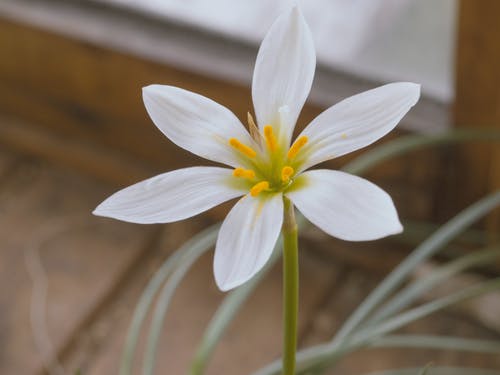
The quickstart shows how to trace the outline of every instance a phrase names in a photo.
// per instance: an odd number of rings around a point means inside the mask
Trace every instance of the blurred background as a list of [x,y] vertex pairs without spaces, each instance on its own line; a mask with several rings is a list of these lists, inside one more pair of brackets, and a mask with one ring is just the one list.
[[[116,374],[131,313],[149,277],[176,248],[206,226],[224,217],[228,204],[193,219],[165,226],[139,226],[93,217],[90,211],[112,192],[131,183],[171,169],[205,163],[167,141],[148,118],[141,99],[141,87],[154,83],[173,85],[197,92],[227,106],[243,121],[251,107],[250,85],[257,48],[275,18],[294,2],[286,0],[267,1],[191,0],[0,0],[0,374]],[[500,2],[493,0],[298,0],[312,30],[318,55],[317,73],[309,100],[299,120],[297,132],[324,109],[346,97],[391,81],[421,82],[423,98],[385,142],[407,134],[434,134],[453,129],[500,128]],[[438,225],[483,196],[500,188],[500,150],[489,143],[424,149],[387,161],[368,172],[366,176],[390,193],[407,228],[404,235],[372,243],[351,244],[333,240],[312,229],[304,233],[302,257],[300,346],[306,346],[326,340],[379,280]],[[224,336],[207,374],[246,374],[280,355],[281,343],[280,267],[269,274]],[[222,298],[212,279],[212,253],[198,261],[178,291],[165,324],[157,373],[183,374],[207,323]],[[348,375],[401,366],[424,366],[428,363],[470,365],[500,369],[500,358],[475,354],[379,349],[358,353],[342,363],[336,373]],[[500,339],[500,296],[492,295],[487,301],[471,303],[411,326],[406,330]],[[500,224],[498,209],[477,227],[489,242],[497,241]],[[357,153],[328,163],[329,167],[338,168],[361,154]],[[500,268],[493,264],[486,274],[497,274]],[[484,278],[484,269],[470,277]],[[422,269],[414,277],[424,277]]]

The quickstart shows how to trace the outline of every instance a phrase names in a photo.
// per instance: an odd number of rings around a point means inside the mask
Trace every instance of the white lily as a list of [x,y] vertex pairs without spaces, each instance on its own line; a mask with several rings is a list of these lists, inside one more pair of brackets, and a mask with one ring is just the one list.
[[292,144],[291,137],[299,114],[310,91],[316,64],[315,52],[310,31],[298,7],[293,7],[275,21],[259,49],[252,84],[252,94],[258,129],[249,115],[250,134],[230,110],[203,96],[172,86],[151,85],[142,89],[146,108],[155,125],[175,144],[204,158],[233,167],[193,167],[172,171],[135,184],[114,194],[97,207],[94,214],[137,223],[168,223],[191,217],[226,201],[243,195],[224,220],[217,239],[214,262],[214,273],[218,287],[225,291],[244,283],[257,273],[269,259],[279,235],[283,221],[283,196],[289,198],[308,220],[332,236],[351,241],[372,240],[403,231],[396,210],[389,195],[377,186],[361,178],[338,171],[328,170],[305,171],[309,167],[367,146],[391,131],[419,98],[420,86],[413,83],[392,83],[349,98],[327,109],[309,124]]

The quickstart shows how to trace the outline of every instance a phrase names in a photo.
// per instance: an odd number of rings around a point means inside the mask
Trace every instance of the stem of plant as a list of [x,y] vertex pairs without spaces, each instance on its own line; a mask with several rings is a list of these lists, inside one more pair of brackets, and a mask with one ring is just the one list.
[[283,375],[295,375],[297,337],[297,329],[299,286],[298,244],[298,230],[295,218],[293,203],[288,198],[284,197],[284,218],[282,231],[283,239],[283,342]]

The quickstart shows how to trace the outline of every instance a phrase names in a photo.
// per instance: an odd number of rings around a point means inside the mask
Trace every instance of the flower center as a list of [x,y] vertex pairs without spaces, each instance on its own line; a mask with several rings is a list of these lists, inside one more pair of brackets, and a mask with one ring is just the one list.
[[297,162],[293,161],[309,140],[306,136],[301,136],[288,148],[286,142],[277,138],[272,125],[265,125],[262,134],[258,133],[252,136],[256,142],[256,149],[244,144],[235,138],[229,138],[229,144],[239,155],[243,166],[233,169],[233,177],[244,184],[249,190],[251,196],[256,197],[265,192],[282,192],[293,184],[296,174]]

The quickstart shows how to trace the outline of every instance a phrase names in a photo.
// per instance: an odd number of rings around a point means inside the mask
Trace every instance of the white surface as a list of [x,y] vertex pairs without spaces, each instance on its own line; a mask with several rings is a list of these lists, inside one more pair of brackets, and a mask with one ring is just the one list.
[[125,0],[98,0],[102,2],[117,4],[217,32],[239,39],[259,44],[269,27],[277,16],[295,2],[299,3],[312,30],[320,63],[368,78],[381,81],[403,80],[421,83],[426,94],[446,102],[453,100],[453,61],[456,0],[304,0],[300,1],[284,0],[247,0],[235,2],[231,0]]

